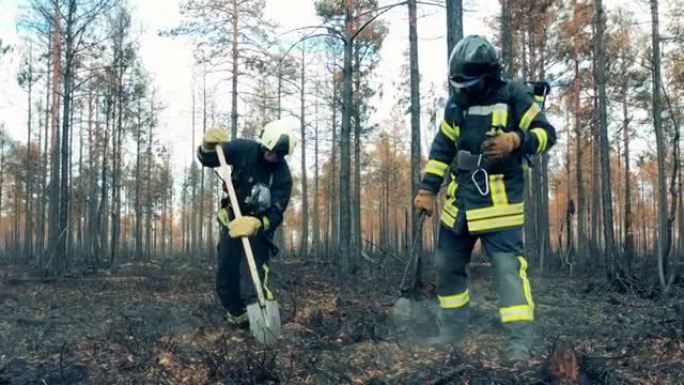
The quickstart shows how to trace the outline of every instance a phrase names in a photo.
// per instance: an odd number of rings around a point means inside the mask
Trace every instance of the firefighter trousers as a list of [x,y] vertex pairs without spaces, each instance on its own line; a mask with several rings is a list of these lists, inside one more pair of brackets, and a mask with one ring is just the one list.
[[491,261],[498,300],[500,318],[506,332],[509,348],[529,350],[532,336],[532,322],[534,318],[534,304],[532,298],[530,284],[526,273],[527,263],[523,255],[523,241],[522,228],[516,228],[475,235],[469,234],[467,230],[459,234],[441,225],[436,255],[437,271],[437,289],[443,327],[449,327],[443,322],[450,322],[461,327],[468,317],[470,297],[466,269],[471,257],[471,253],[478,238],[481,240],[484,251]]
[[[216,281],[216,287],[217,293],[225,309],[235,317],[246,312],[246,303],[256,302],[256,294],[244,253],[241,238],[231,238],[228,233],[228,229],[224,226],[220,226],[220,237],[218,247],[218,265]],[[259,232],[249,238],[257,267],[266,299],[273,299],[273,294],[269,288],[270,280],[270,269],[268,263],[271,251],[271,243],[268,237],[263,232]]]

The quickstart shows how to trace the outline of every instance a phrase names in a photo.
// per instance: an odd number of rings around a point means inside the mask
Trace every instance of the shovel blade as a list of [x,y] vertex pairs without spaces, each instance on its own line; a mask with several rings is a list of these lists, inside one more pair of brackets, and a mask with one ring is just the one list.
[[247,312],[250,324],[250,331],[254,338],[261,343],[267,346],[273,345],[281,333],[281,323],[278,303],[275,301],[267,300],[262,308],[258,302],[247,306]]

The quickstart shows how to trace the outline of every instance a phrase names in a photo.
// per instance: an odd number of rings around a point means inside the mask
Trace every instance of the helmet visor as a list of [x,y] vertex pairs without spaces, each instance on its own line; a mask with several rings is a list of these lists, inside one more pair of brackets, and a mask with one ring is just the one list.
[[468,88],[472,87],[479,83],[482,77],[481,76],[473,77],[455,76],[455,77],[450,78],[450,84],[454,87],[459,89]]

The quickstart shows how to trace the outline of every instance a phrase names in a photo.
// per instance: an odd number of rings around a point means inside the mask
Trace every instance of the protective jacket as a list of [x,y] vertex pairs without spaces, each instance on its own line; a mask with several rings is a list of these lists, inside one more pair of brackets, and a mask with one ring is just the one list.
[[[455,231],[462,231],[466,223],[469,233],[482,233],[523,226],[524,222],[523,194],[524,188],[524,172],[527,157],[544,153],[553,146],[556,140],[555,129],[546,119],[538,102],[533,98],[531,89],[520,82],[509,80],[497,80],[492,85],[487,94],[474,101],[464,93],[456,91],[447,104],[443,120],[433,141],[421,184],[421,188],[438,193],[445,176],[450,172],[450,181],[447,188],[446,200],[440,218],[442,224]],[[519,148],[509,156],[498,161],[489,161],[483,157],[477,168],[459,167],[459,150],[477,158],[482,154],[481,145],[488,138],[502,132],[516,132],[521,139]]]
[[[227,163],[232,166],[232,181],[243,215],[258,215],[263,224],[262,229],[267,232],[272,232],[282,221],[284,212],[287,207],[290,198],[292,186],[292,178],[288,165],[284,159],[275,163],[268,162],[264,158],[264,153],[261,144],[253,140],[245,139],[235,139],[222,144]],[[271,205],[262,212],[257,213],[253,211],[246,202],[252,190],[253,186],[258,183],[270,187]],[[219,163],[216,151],[205,151],[200,147],[198,151],[198,158],[204,167],[218,167]],[[227,210],[222,210],[219,214],[219,221],[225,225],[234,216]],[[228,207],[228,203],[225,199],[223,203],[224,208]]]

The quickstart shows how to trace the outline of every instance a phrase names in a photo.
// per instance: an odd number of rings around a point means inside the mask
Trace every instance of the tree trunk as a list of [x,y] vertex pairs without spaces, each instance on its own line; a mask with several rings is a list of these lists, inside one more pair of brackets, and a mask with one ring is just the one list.
[[318,102],[320,94],[320,83],[316,83],[316,97],[314,117],[315,120],[314,125],[314,193],[313,216],[313,242],[312,249],[316,258],[320,258],[320,222],[319,179],[319,125],[318,120],[319,106]]
[[[631,274],[632,270],[633,257],[634,253],[634,245],[632,225],[632,204],[631,200],[632,196],[631,188],[630,149],[630,143],[629,124],[630,120],[627,100],[627,96],[629,89],[626,76],[623,76],[621,85],[622,89],[623,136],[624,150],[624,164],[625,162],[624,173],[625,186],[624,195],[624,221],[623,225],[624,239],[624,267],[626,271]],[[627,73],[626,60],[622,58],[621,62],[623,75]]]
[[332,133],[331,144],[331,154],[329,166],[329,184],[328,189],[329,193],[328,204],[328,218],[327,222],[328,226],[328,230],[326,233],[329,239],[326,243],[326,257],[329,257],[331,250],[337,250],[339,231],[339,216],[338,191],[336,183],[338,181],[337,174],[337,151],[338,147],[337,142],[337,132],[338,84],[333,74],[332,87],[332,102],[331,106],[332,116],[331,129]]
[[[204,225],[204,211],[205,189],[205,167],[199,167],[200,186],[199,199],[199,207],[198,220],[199,222],[196,236],[198,237],[199,250],[197,250],[202,258],[205,256]],[[203,94],[202,98],[203,100],[202,133],[204,134],[207,129],[208,116],[207,107],[207,97],[206,74],[206,68],[203,68]],[[153,105],[151,111],[153,114]],[[150,133],[152,132],[150,127]]]
[[142,116],[142,96],[140,96],[138,100],[137,135],[135,178],[135,241],[136,245],[135,250],[135,258],[139,260],[143,260],[143,247],[142,224],[143,217],[142,208],[142,187],[141,178],[142,156],[142,124],[141,120]]
[[24,239],[24,255],[27,260],[33,259],[33,230],[32,226],[33,222],[32,209],[32,187],[34,179],[34,175],[32,171],[31,152],[32,118],[32,102],[33,68],[32,45],[29,41],[28,85],[28,91],[27,132],[26,163],[25,169],[26,177],[25,185],[26,193],[25,195],[26,209]]
[[[447,0],[446,3],[447,38],[447,57],[449,57],[454,47],[463,37],[463,13],[462,0]],[[452,95],[453,91],[451,87],[448,87],[450,96]]]
[[61,189],[60,198],[59,236],[57,243],[57,251],[55,256],[58,261],[58,269],[60,272],[65,268],[67,261],[67,245],[69,237],[69,205],[70,200],[69,179],[69,171],[71,167],[70,160],[70,114],[72,111],[72,88],[73,74],[75,63],[74,40],[74,28],[76,9],[76,0],[69,0],[68,11],[66,22],[65,45],[65,55],[64,82],[62,132],[61,155],[61,177],[60,185]]
[[[538,227],[540,230],[540,244],[539,255],[540,271],[543,272],[545,268],[545,260],[551,253],[549,209],[549,183],[548,176],[549,154],[545,153],[541,156],[539,173],[540,173],[540,199],[538,215]],[[539,63],[539,79],[546,79],[545,70],[546,58],[544,53],[546,46],[546,37],[542,36],[539,48],[540,54]]]
[[[52,91],[51,124],[50,186],[50,192],[49,239],[48,244],[50,248],[56,247],[59,238],[60,200],[59,176],[60,164],[59,150],[61,141],[59,127],[59,111],[60,105],[59,101],[61,81],[61,46],[62,40],[60,12],[57,3],[55,6],[54,22],[55,28],[53,36],[52,51]],[[55,259],[58,252],[56,248],[48,252],[50,259],[48,263],[48,272],[53,275],[61,274],[61,268]]]
[[353,180],[352,218],[351,259],[352,268],[355,270],[359,268],[361,252],[362,233],[361,224],[361,146],[361,94],[360,51],[361,45],[356,45],[354,52],[354,96],[353,100],[354,106],[354,163]]
[[93,108],[93,104],[97,105],[98,101],[97,95],[93,96],[93,90],[92,87],[89,91],[88,146],[88,184],[89,188],[88,195],[88,207],[87,222],[86,243],[85,250],[92,263],[94,263],[94,248],[96,233],[96,219],[97,197],[97,181],[96,174],[97,156],[96,151],[98,144],[95,140],[96,136],[93,130],[93,121],[98,117],[97,110]]
[[233,0],[233,13],[232,26],[233,30],[232,43],[232,88],[231,93],[232,97],[231,104],[231,139],[237,138],[238,112],[237,110],[238,106],[238,96],[239,56],[238,44],[239,34],[239,5],[238,0]]
[[594,47],[596,59],[594,68],[598,91],[598,122],[600,164],[602,181],[601,186],[602,206],[604,237],[604,251],[608,264],[606,273],[609,279],[613,280],[616,276],[616,269],[620,267],[616,265],[614,250],[614,229],[612,205],[611,173],[610,166],[610,147],[608,135],[606,82],[605,71],[605,45],[606,43],[604,35],[605,25],[605,15],[603,7],[602,0],[595,0],[596,18],[596,31]]
[[196,177],[199,166],[197,165],[197,161],[193,151],[196,151],[194,140],[196,135],[196,98],[194,85],[193,84],[192,97],[192,114],[191,112],[192,120],[192,132],[193,150],[192,162],[189,175],[191,187],[191,201],[189,202],[190,214],[190,227],[188,235],[189,239],[191,239],[190,254],[189,256],[191,260],[195,260],[196,256],[198,244],[197,232],[198,222],[199,221],[197,213],[197,188]]
[[[513,49],[512,44],[511,15],[511,11],[509,3],[512,0],[500,0],[501,4],[501,29],[502,47],[501,51],[502,61],[504,65],[504,73],[508,76],[512,76],[513,66],[513,57],[512,53]],[[462,1],[458,1],[459,4]]]
[[[112,118],[113,100],[113,96],[111,93],[105,96],[106,100],[105,113],[105,128],[104,137],[102,145],[101,188],[97,222],[98,235],[95,255],[96,263],[99,263],[100,257],[108,247],[107,243],[108,239],[108,219],[106,213],[109,209],[108,194],[108,184],[107,179],[108,173],[108,159],[111,158],[107,155],[109,144],[109,140],[110,126]],[[112,134],[112,154],[113,156],[114,139]]]
[[652,114],[656,139],[657,159],[657,167],[658,171],[657,182],[657,216],[658,226],[657,253],[658,273],[661,286],[664,290],[667,284],[667,262],[668,256],[667,250],[669,245],[670,239],[667,221],[667,209],[665,158],[666,154],[665,141],[661,119],[660,89],[661,79],[660,66],[661,68],[659,25],[658,4],[658,0],[650,0],[652,23],[652,84],[653,90],[652,94],[653,102]]
[[153,225],[153,217],[152,184],[152,165],[153,161],[152,156],[153,134],[153,124],[149,124],[147,153],[146,188],[145,204],[146,206],[146,239],[145,246],[146,244],[145,260],[149,260],[151,258],[152,250],[152,244],[151,233]]
[[113,133],[113,145],[112,162],[113,168],[112,183],[113,187],[112,194],[112,231],[110,249],[110,259],[109,263],[111,267],[115,267],[118,262],[121,227],[121,194],[122,180],[121,182],[122,164],[123,120],[123,70],[121,63],[123,59],[119,55],[119,67],[117,75],[118,76],[116,88],[117,94],[117,99],[114,108],[116,115],[116,127]]
[[[581,75],[579,67],[579,49],[577,39],[574,39],[573,46],[574,78],[572,82],[572,89],[574,116],[575,136],[576,145],[575,150],[575,172],[577,188],[577,252],[584,259],[587,255],[587,242],[585,225],[586,221],[585,216],[586,212],[585,203],[584,179],[582,162],[583,150],[586,142],[583,141],[584,137],[582,130],[580,94],[581,90]],[[573,13],[575,22],[577,22],[578,15],[577,8],[577,1],[573,1]]]
[[[411,136],[411,195],[409,201],[417,195],[420,182],[421,154],[420,115],[420,76],[418,60],[417,19],[417,7],[416,0],[408,0],[409,36],[410,85],[410,90]],[[411,244],[417,243],[417,250],[419,250],[419,256],[417,261],[418,267],[418,273],[420,274],[422,262],[422,233],[418,233],[420,225],[418,215],[420,214],[415,210],[411,210],[411,236],[417,237],[417,239],[410,239]],[[415,280],[416,285],[420,285],[421,279],[420,275]]]
[[[598,228],[600,222],[599,217],[601,204],[600,181],[599,145],[597,127],[597,119],[595,115],[597,110],[595,105],[591,126],[591,134],[592,138],[591,147],[591,180],[590,229],[590,253],[586,257],[590,255],[602,255],[605,261],[606,254],[600,254],[600,232]],[[591,266],[595,262],[590,260],[587,266]]]
[[46,245],[46,227],[48,222],[46,220],[46,213],[48,198],[48,175],[48,132],[50,125],[50,114],[51,110],[50,106],[52,58],[52,36],[48,36],[48,51],[46,69],[47,69],[46,78],[44,119],[44,126],[42,158],[41,177],[40,204],[39,202],[40,210],[38,220],[39,222],[37,235],[38,239],[39,262],[38,267],[44,270],[44,260]]
[[300,245],[299,250],[300,258],[306,259],[308,255],[309,219],[308,186],[306,163],[306,121],[305,117],[306,111],[305,105],[306,99],[305,100],[306,58],[305,52],[306,44],[302,43],[301,58],[302,63],[300,81],[300,109],[301,159],[301,169],[302,207],[302,225],[300,239]]
[[352,0],[347,0],[345,10],[344,58],[343,67],[342,108],[342,117],[340,137],[340,173],[339,177],[340,183],[339,187],[340,195],[340,226],[339,230],[340,252],[340,273],[345,274],[350,273],[350,265],[351,207],[350,194],[351,196],[350,183],[350,143],[352,106],[352,67],[353,41],[352,37],[353,33],[352,26],[353,19],[352,14]]

